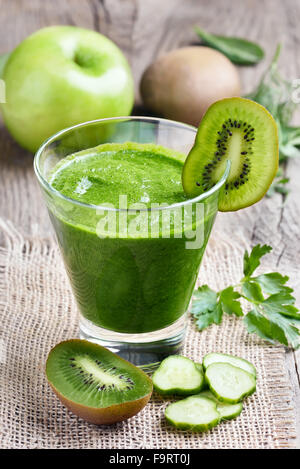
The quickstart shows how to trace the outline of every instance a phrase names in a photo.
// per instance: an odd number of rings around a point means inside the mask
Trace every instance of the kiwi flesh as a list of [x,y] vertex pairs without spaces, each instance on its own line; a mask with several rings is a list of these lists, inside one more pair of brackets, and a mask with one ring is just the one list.
[[262,198],[270,186],[277,172],[279,160],[277,126],[275,121],[271,115],[264,107],[253,101],[243,98],[227,98],[216,102],[210,106],[200,123],[194,145],[185,162],[182,175],[183,188],[188,197],[195,197],[211,189],[221,178],[225,171],[227,160],[231,161],[230,172],[219,198],[219,211],[234,211],[252,205]]
[[64,405],[76,415],[91,423],[98,424],[112,424],[130,418],[139,412],[148,402],[152,393],[152,381],[142,370],[101,346],[84,340],[74,339],[59,343],[50,351],[46,364],[46,375],[49,383],[55,393]]

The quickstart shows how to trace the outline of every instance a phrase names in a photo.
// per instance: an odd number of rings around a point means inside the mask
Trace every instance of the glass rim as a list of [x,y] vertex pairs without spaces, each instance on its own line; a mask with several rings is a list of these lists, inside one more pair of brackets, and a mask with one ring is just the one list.
[[[193,198],[189,199],[169,205],[164,206],[143,208],[140,209],[116,208],[105,206],[105,202],[101,205],[90,204],[83,202],[77,200],[64,195],[61,192],[57,190],[45,179],[40,170],[39,165],[40,158],[46,148],[60,136],[72,130],[87,126],[91,124],[108,122],[113,121],[139,120],[148,123],[152,122],[157,123],[161,122],[180,128],[194,131],[195,136],[197,132],[197,128],[191,125],[167,119],[149,116],[119,116],[117,117],[104,118],[84,122],[65,128],[57,132],[44,141],[35,154],[33,164],[35,173],[40,184],[49,192],[54,194],[61,199],[72,204],[90,209],[111,211],[116,212],[128,212],[162,210],[173,209],[200,202],[206,199],[219,190],[225,183],[228,177],[231,165],[230,160],[227,160],[225,170],[222,176],[217,183],[212,186],[209,190]],[[137,205],[138,201],[134,204]]]

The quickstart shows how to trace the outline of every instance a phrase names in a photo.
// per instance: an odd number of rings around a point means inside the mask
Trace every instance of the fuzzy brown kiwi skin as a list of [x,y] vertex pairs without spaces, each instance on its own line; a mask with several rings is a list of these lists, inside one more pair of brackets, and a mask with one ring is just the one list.
[[140,84],[140,91],[145,107],[166,118],[197,126],[209,106],[218,99],[233,96],[240,96],[240,78],[236,67],[220,52],[205,46],[191,46],[176,49],[162,56],[156,60],[144,71]]
[[[153,391],[152,379],[145,374],[145,377],[151,386],[151,389],[149,393],[141,398],[133,401],[124,402],[119,404],[115,404],[105,408],[97,408],[83,405],[72,401],[64,396],[48,379],[46,371],[48,360],[46,362],[45,373],[50,386],[60,401],[73,413],[79,417],[90,423],[98,425],[109,425],[126,420],[134,416],[144,408],[150,399]],[[76,343],[82,341],[78,339],[73,339],[61,342],[56,345],[61,345],[68,342],[68,343],[72,342]],[[133,366],[131,363],[118,356],[118,360],[128,363]]]
[[129,419],[141,411],[146,405],[150,399],[152,392],[140,399],[133,401],[111,406],[104,408],[97,408],[85,406],[81,404],[73,402],[65,397],[48,381],[52,389],[61,402],[73,413],[79,417],[90,423],[98,425],[109,425]]

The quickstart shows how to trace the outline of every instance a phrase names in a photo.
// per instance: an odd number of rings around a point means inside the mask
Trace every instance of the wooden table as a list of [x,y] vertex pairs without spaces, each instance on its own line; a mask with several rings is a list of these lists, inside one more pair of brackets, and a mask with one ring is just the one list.
[[[266,51],[266,59],[256,67],[240,67],[244,93],[250,91],[256,83],[273,54],[277,43],[282,42],[283,50],[280,62],[283,73],[287,78],[300,78],[300,33],[298,22],[300,15],[300,2],[295,0],[208,0],[53,0],[46,2],[42,0],[0,0],[0,54],[9,51],[28,35],[39,28],[54,24],[76,25],[97,30],[109,37],[119,45],[131,63],[136,85],[136,112],[141,113],[138,85],[142,73],[146,66],[162,53],[178,47],[196,43],[197,39],[193,31],[193,25],[197,24],[212,32],[240,36],[259,41]],[[291,178],[290,185],[291,191],[286,200],[278,194],[238,213],[220,214],[215,228],[228,233],[237,232],[252,243],[269,243],[274,247],[269,259],[269,265],[290,276],[299,304],[300,300],[300,277],[298,272],[300,257],[300,161],[290,159],[285,168],[286,176]],[[0,216],[11,220],[24,234],[44,236],[49,234],[49,220],[32,170],[32,156],[21,149],[11,138],[2,124],[0,130]],[[298,432],[298,447],[300,443],[300,354],[286,350],[286,365],[294,395]],[[294,121],[300,125],[300,112]]]

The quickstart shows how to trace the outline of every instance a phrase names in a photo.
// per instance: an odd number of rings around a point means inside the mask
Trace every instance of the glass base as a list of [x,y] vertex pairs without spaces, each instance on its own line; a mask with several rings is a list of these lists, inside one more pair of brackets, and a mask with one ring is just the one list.
[[172,354],[178,354],[181,350],[186,328],[186,313],[182,317],[170,326],[160,330],[146,333],[137,334],[119,333],[98,327],[83,317],[80,317],[80,338],[93,342],[105,347],[132,363],[143,368],[146,371],[155,369],[163,359]]

